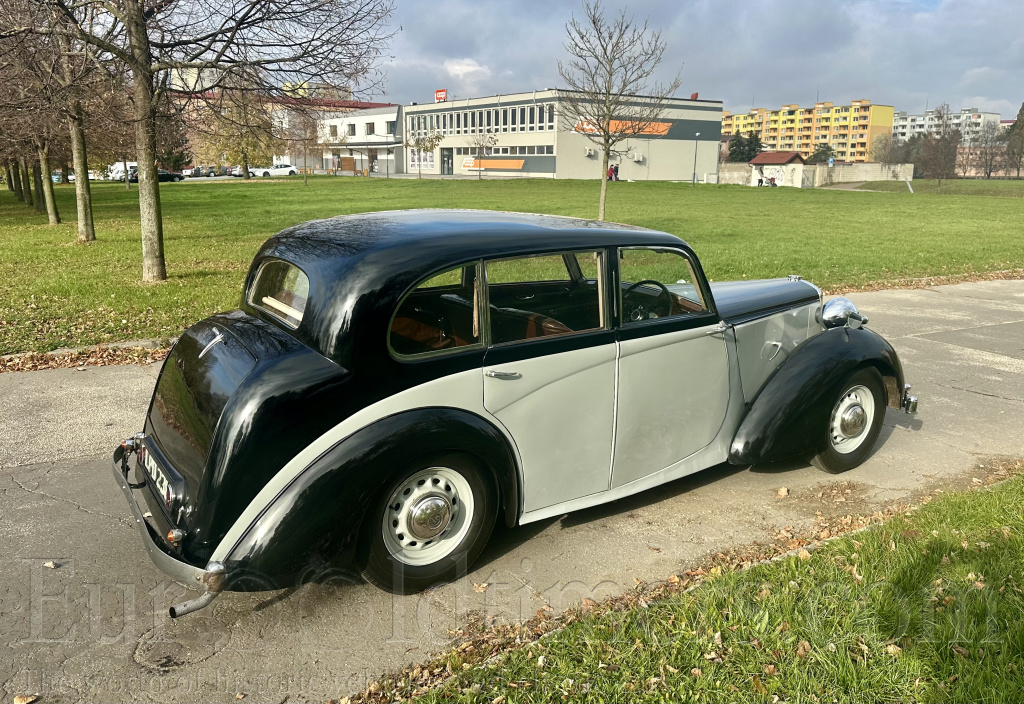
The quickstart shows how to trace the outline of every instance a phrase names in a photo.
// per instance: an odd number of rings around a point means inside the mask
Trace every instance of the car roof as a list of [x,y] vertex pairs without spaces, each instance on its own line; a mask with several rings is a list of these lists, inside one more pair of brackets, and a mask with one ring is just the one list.
[[[310,221],[286,229],[271,237],[258,251],[246,282],[247,291],[262,260],[275,257],[298,265],[310,278],[310,297],[297,336],[346,367],[354,349],[361,347],[358,333],[388,322],[404,292],[433,274],[472,260],[611,246],[669,246],[693,252],[683,240],[663,232],[621,224],[559,216],[477,210],[422,209],[374,212]],[[383,346],[386,336],[381,332],[379,341]]]

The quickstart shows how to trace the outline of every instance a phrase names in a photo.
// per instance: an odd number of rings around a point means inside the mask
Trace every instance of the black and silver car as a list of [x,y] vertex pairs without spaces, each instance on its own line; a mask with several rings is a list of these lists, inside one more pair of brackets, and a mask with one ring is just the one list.
[[391,591],[412,591],[458,577],[480,553],[497,519],[512,527],[618,499],[724,462],[747,465],[803,456],[830,473],[852,469],[868,457],[878,437],[886,407],[916,411],[897,354],[846,298],[824,303],[820,289],[798,277],[709,284],[694,251],[678,237],[646,229],[560,217],[475,211],[424,210],[346,216],[296,225],[268,239],[252,262],[239,309],[210,317],[183,332],[163,366],[143,430],[114,451],[114,473],[138,521],[144,542],[158,567],[207,591],[201,598],[171,608],[174,616],[202,607],[223,589],[295,584],[320,557],[355,568],[369,581]]

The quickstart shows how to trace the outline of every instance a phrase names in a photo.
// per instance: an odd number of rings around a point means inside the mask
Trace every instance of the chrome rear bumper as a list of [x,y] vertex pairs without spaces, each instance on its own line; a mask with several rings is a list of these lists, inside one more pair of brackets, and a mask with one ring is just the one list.
[[190,600],[170,607],[169,614],[173,619],[207,606],[224,588],[226,583],[226,569],[220,562],[211,562],[204,568],[194,566],[165,551],[161,545],[160,538],[146,520],[142,509],[137,502],[133,493],[133,487],[139,488],[128,480],[129,467],[128,459],[135,445],[127,440],[126,444],[115,449],[112,464],[114,476],[124,495],[131,509],[148,555],[159,569],[173,578],[186,584],[205,589],[205,593],[197,599]]
[[918,406],[918,397],[908,394],[911,389],[911,384],[904,384],[903,399],[901,403],[902,410],[909,414],[917,412]]

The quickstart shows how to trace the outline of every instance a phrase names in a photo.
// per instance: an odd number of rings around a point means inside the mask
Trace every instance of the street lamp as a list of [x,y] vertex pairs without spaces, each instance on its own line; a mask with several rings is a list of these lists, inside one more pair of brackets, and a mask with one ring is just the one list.
[[700,132],[696,132],[695,135],[694,161],[693,170],[693,184],[696,185],[697,181],[697,174],[696,170],[697,164],[697,159],[698,139],[700,135]]

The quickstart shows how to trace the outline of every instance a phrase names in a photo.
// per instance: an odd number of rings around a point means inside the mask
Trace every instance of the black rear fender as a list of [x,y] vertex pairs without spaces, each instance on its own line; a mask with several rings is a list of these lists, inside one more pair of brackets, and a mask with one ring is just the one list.
[[799,346],[768,380],[755,399],[735,435],[730,449],[729,462],[740,465],[766,463],[806,454],[818,450],[825,437],[829,414],[842,384],[847,377],[860,367],[873,366],[881,373],[886,386],[889,406],[899,408],[902,400],[904,377],[900,361],[893,347],[881,336],[869,329],[835,328],[821,333]]
[[283,490],[235,545],[224,562],[230,571],[242,569],[274,579],[301,574],[316,555],[328,556],[337,567],[352,561],[365,513],[385,486],[414,464],[432,456],[458,452],[470,454],[492,471],[501,496],[506,523],[513,526],[519,517],[519,478],[514,453],[502,433],[485,419],[467,411],[450,408],[427,408],[407,411],[380,420],[352,434],[319,457]]

